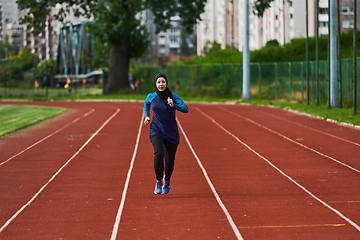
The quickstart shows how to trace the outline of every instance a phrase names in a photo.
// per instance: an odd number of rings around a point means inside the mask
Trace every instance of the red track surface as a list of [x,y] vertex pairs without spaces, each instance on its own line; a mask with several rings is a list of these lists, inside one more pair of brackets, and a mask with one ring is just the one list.
[[3,102],[0,104],[25,104],[59,106],[69,110],[65,114],[0,139],[0,239],[111,239],[228,239],[360,239],[360,130],[273,108],[239,105],[205,104],[188,104],[190,110],[188,114],[176,113],[182,129],[170,194],[157,196],[153,193],[155,182],[153,167],[153,151],[148,136],[148,126],[142,126],[143,103],[122,102]]

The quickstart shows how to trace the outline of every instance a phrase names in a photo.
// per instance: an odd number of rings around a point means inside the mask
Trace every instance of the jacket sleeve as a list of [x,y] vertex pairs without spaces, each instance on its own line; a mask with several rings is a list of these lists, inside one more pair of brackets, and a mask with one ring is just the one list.
[[148,94],[147,98],[145,99],[144,106],[144,111],[145,117],[150,117],[150,113],[151,101],[152,99],[151,94]]
[[173,100],[174,104],[173,108],[175,108],[175,109],[184,113],[188,113],[189,111],[188,107],[187,106],[183,101],[177,94],[173,93]]

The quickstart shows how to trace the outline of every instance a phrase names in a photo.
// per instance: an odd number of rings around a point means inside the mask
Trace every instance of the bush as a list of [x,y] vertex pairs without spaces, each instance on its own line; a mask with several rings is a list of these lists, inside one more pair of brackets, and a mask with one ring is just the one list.
[[[283,46],[276,46],[275,41],[269,41],[267,45],[257,50],[251,51],[250,56],[250,62],[287,62],[306,61],[306,38],[294,38]],[[243,59],[243,54],[237,50],[232,50],[228,48],[224,49],[219,49],[218,45],[215,44],[211,51],[209,50],[206,56],[200,56],[191,60],[175,61],[170,63],[170,65],[196,64],[215,63],[242,63]],[[342,58],[353,58],[353,31],[349,30],[348,32],[341,32],[341,48]],[[325,35],[319,38],[319,60],[327,60],[328,46],[328,39]],[[309,37],[309,60],[312,61],[316,60],[316,37]],[[357,31],[358,46],[360,44],[360,31]],[[356,54],[360,57],[360,51]]]

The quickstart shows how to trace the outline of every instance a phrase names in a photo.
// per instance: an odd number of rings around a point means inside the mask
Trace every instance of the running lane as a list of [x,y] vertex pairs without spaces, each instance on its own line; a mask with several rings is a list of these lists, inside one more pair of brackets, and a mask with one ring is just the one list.
[[[308,124],[305,123],[299,124],[296,120],[293,113],[285,114],[293,118],[295,123],[291,121],[277,116],[286,115],[277,109],[273,109],[276,115],[268,114],[268,118],[264,119],[262,112],[258,111],[256,107],[251,110],[247,108],[241,111],[239,108],[228,106],[219,108],[226,112],[231,112],[234,117],[245,119],[250,123],[288,142],[292,146],[284,148],[294,149],[292,154],[286,160],[281,156],[282,152],[274,153],[258,149],[266,155],[271,153],[274,157],[273,163],[290,173],[306,186],[310,190],[330,205],[337,209],[353,220],[359,225],[360,221],[359,215],[357,214],[360,210],[360,183],[360,171],[359,156],[360,146],[356,143],[360,142],[360,130],[352,127],[343,126],[325,121],[304,116],[299,116],[300,120],[303,117],[307,118]],[[296,154],[301,152],[308,154],[314,154],[319,156],[314,160]],[[259,143],[252,143],[255,146]],[[333,127],[328,126],[330,123]]]
[[[359,174],[332,161],[291,142],[243,118],[236,116],[231,112],[247,112],[246,118],[258,117],[250,107],[221,105],[193,104],[191,114],[178,116],[188,136],[209,174],[220,196],[230,212],[244,239],[355,239],[360,236],[359,231],[342,217],[317,200],[291,181],[286,176],[291,178],[328,204],[342,212],[358,225],[360,220],[355,213],[359,212],[358,205],[353,204],[351,212],[331,202],[341,199],[354,200],[359,199]],[[263,158],[274,164],[285,174],[281,173],[267,162]],[[235,136],[250,147],[253,151],[235,139]],[[231,132],[233,136],[229,135],[224,129]],[[220,108],[224,107],[231,110],[227,111]],[[223,129],[216,125],[213,121],[217,122]],[[258,152],[262,158],[257,155],[252,151]],[[280,126],[286,127],[282,122]]]
[[239,107],[233,106],[219,106],[218,109],[232,113],[234,118],[241,118],[255,124],[261,125],[265,129],[272,130],[273,132],[288,138],[299,144],[301,144],[321,153],[326,153],[327,156],[337,160],[341,160],[341,162],[357,169],[360,171],[360,165],[358,152],[360,151],[360,129],[344,126],[326,121],[274,108],[267,108],[259,106],[250,107],[248,106]]
[[[154,195],[155,180],[155,176],[153,168],[153,149],[148,136],[149,126],[144,126],[141,133],[138,152],[136,156],[124,207],[120,221],[117,239],[232,239],[237,239],[224,213],[217,202],[194,156],[181,133],[180,144],[176,156],[175,167],[171,181],[171,192],[167,195]],[[185,117],[187,114],[177,113],[177,116]],[[198,122],[202,120],[194,117],[193,121]],[[202,134],[196,129],[190,129],[195,132]],[[190,104],[190,112],[193,111]]]
[[58,133],[56,138],[50,138],[0,167],[1,184],[1,211],[0,220],[2,226],[7,221],[39,191],[64,164],[68,163],[31,203],[22,210],[0,233],[0,239],[18,239],[22,238],[35,239],[110,239],[113,224],[120,201],[122,188],[125,181],[127,169],[135,142],[137,125],[142,113],[141,104],[117,103],[77,103],[75,108],[94,108],[95,112]]

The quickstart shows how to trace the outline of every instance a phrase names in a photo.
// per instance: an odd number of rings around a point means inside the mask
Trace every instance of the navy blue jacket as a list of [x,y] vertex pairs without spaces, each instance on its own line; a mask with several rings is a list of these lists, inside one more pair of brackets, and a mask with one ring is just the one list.
[[179,144],[179,139],[178,126],[177,126],[175,110],[180,111],[184,113],[188,113],[188,108],[182,100],[176,93],[172,93],[174,106],[170,107],[163,102],[161,100],[157,95],[155,91],[152,93],[148,94],[147,98],[145,99],[144,108],[145,117],[150,117],[150,106],[153,112],[153,117],[152,122],[150,126],[149,134],[150,136],[155,135],[160,135],[166,140],[175,144]]

